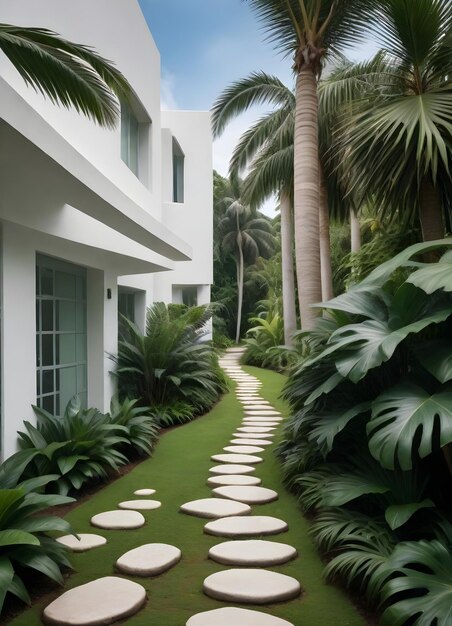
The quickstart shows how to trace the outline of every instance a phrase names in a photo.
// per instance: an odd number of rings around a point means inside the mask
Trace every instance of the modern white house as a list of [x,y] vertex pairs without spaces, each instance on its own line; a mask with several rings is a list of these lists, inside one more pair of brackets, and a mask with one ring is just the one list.
[[212,273],[212,144],[208,112],[160,111],[160,56],[136,0],[1,0],[0,23],[48,28],[75,42],[93,46],[101,55],[115,63],[134,89],[131,104],[122,106],[121,121],[116,130],[104,130],[75,112],[56,107],[27,85],[4,55],[0,56],[1,387],[1,453],[3,459],[16,451],[17,433],[24,419],[33,420],[32,403],[59,415],[72,395],[78,393],[85,404],[106,411],[115,390],[108,353],[116,352],[118,337],[118,310],[143,325],[146,306],[156,301],[195,303],[209,303]]

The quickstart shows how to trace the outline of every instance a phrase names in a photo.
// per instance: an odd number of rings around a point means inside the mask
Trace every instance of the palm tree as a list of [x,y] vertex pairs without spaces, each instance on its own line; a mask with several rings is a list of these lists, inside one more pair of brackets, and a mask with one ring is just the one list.
[[9,59],[28,85],[50,99],[53,103],[62,105],[67,108],[71,107],[103,126],[115,127],[119,111],[118,98],[127,98],[130,91],[129,84],[119,71],[108,61],[86,46],[73,43],[62,38],[53,31],[40,28],[26,28],[0,23],[0,49]]
[[292,337],[297,328],[295,297],[295,283],[293,261],[293,138],[295,99],[293,92],[276,77],[262,72],[255,72],[250,75],[233,83],[220,94],[212,109],[212,124],[214,133],[217,137],[232,118],[245,111],[254,104],[265,103],[277,105],[277,109],[266,115],[243,134],[231,158],[230,171],[232,178],[238,177],[253,162],[253,167],[243,184],[243,198],[254,210],[277,191],[279,195],[281,216],[281,233],[284,339],[286,345],[292,345]]
[[229,194],[223,198],[224,213],[218,224],[218,228],[221,235],[221,246],[224,251],[232,254],[236,263],[237,283],[237,310],[236,343],[240,341],[240,333],[243,297],[244,275],[245,265],[255,264],[259,256],[268,258],[274,250],[275,238],[270,220],[266,219],[243,202],[240,193],[240,181],[235,181],[230,185]]
[[452,32],[452,5],[450,0],[381,0],[379,16],[373,27],[387,56],[387,67],[385,73],[385,88],[365,100],[344,126],[345,134],[343,149],[347,150],[349,166],[357,192],[373,193],[377,203],[389,211],[411,212],[414,218],[419,218],[424,240],[443,238],[445,228],[443,211],[452,185],[452,48],[448,42]]
[[318,313],[310,306],[321,300],[319,225],[319,209],[320,191],[318,131],[318,108],[317,85],[325,55],[350,45],[359,38],[369,18],[369,5],[374,3],[370,0],[248,0],[269,33],[270,38],[277,43],[283,52],[293,54],[296,79],[296,99],[294,161],[294,182],[295,244],[301,320],[303,329],[310,330]]

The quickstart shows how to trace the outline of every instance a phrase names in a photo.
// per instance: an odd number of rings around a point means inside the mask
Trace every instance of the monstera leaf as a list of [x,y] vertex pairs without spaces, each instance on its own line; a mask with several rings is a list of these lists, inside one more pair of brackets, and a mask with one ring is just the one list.
[[408,278],[408,282],[418,287],[430,295],[437,290],[443,290],[447,292],[452,292],[452,251],[448,251],[437,263],[428,264],[424,267],[416,271]]
[[388,562],[388,571],[397,572],[397,576],[392,578],[383,586],[382,597],[386,604],[394,598],[395,602],[384,611],[381,622],[386,626],[402,626],[407,623],[408,618],[416,618],[414,624],[418,626],[449,626],[452,622],[452,554],[449,548],[437,540],[429,542],[425,541],[401,543],[397,546]]
[[346,428],[350,421],[356,417],[369,411],[371,403],[367,402],[355,406],[348,410],[338,410],[316,416],[315,425],[312,430],[309,439],[316,442],[321,452],[325,457],[333,448],[335,437]]
[[432,453],[434,445],[445,446],[452,441],[452,386],[446,387],[440,392],[432,395],[419,386],[406,382],[391,388],[382,394],[373,402],[372,415],[367,427],[369,439],[369,448],[372,454],[384,467],[393,469],[397,461],[401,468],[406,470],[411,469],[413,453],[417,453],[422,459]]
[[414,353],[416,357],[426,370],[432,374],[440,383],[446,383],[452,380],[452,342],[445,340],[435,340],[421,344],[419,347],[414,347]]

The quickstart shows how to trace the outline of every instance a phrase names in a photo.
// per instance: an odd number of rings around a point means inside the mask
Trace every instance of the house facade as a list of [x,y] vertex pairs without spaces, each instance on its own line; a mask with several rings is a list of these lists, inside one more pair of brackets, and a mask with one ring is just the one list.
[[160,104],[160,56],[136,0],[1,0],[0,23],[48,28],[75,42],[93,46],[98,53],[115,63],[131,84],[133,93],[130,103],[121,106],[121,122],[115,130],[105,130],[75,112],[55,106],[26,85],[11,63],[1,54],[0,67],[1,387],[1,454],[4,459],[16,450],[18,432],[24,419],[33,421],[32,403],[58,415],[73,394],[78,393],[85,404],[106,411],[116,387],[108,354],[116,352],[118,337],[118,310],[143,327],[146,307],[154,301],[209,303],[212,278],[212,145],[208,112],[162,111]]

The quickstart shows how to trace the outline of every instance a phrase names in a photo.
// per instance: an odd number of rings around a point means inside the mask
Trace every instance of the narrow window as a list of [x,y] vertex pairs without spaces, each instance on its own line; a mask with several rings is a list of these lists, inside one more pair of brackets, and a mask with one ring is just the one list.
[[139,158],[139,123],[131,108],[127,103],[123,102],[121,105],[121,157],[124,162],[134,174],[138,177],[139,170],[138,166]]
[[120,339],[127,336],[127,326],[124,321],[123,316],[127,318],[130,322],[135,322],[135,293],[129,292],[119,291],[118,296],[118,334]]
[[173,137],[172,147],[173,169],[173,202],[178,203],[184,203],[184,155],[177,141]]
[[185,305],[190,307],[198,305],[197,296],[197,286],[184,286],[182,289],[182,301]]
[[36,305],[37,393],[37,405],[54,415],[61,415],[72,395],[78,394],[84,407],[87,402],[87,343],[86,320],[86,269],[54,259],[37,255]]

